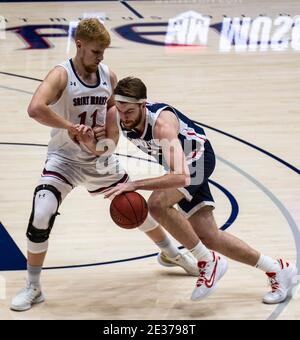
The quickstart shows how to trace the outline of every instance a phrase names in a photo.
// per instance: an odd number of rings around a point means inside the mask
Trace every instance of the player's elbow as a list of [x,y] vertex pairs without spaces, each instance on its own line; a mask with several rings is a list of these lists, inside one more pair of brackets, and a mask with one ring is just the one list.
[[29,105],[27,110],[29,117],[35,119],[39,117],[42,111],[42,109],[41,105],[32,103],[29,104],[31,105]]
[[36,105],[34,105],[30,104],[28,107],[27,111],[30,118],[36,118],[36,117],[38,113]]

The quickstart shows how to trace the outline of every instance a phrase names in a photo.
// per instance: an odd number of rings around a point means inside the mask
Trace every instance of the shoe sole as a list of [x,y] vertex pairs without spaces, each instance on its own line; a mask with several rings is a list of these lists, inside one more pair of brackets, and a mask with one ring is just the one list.
[[[200,298],[193,298],[193,294],[191,297],[191,300],[194,301],[200,301],[208,297],[212,294],[214,293],[214,292],[217,288],[217,284],[211,289],[210,289],[206,295]],[[219,274],[218,281],[224,276],[228,269],[228,263],[226,260],[223,271],[220,275]]]
[[38,304],[39,304],[45,301],[45,299],[42,293],[39,297],[35,298],[35,300],[33,301],[29,307],[25,308],[20,307],[11,305],[10,308],[11,310],[19,312],[26,311],[32,308],[33,305]]
[[157,257],[157,262],[158,260],[159,264],[165,267],[177,267],[181,268],[185,271],[187,275],[195,277],[197,277],[199,276],[199,272],[195,273],[190,272],[183,266],[182,266],[178,263],[174,264],[171,262],[164,262],[161,257],[160,254]]
[[157,261],[158,261],[160,265],[167,267],[176,267],[177,265],[170,262],[164,262],[164,260],[162,260],[161,255],[160,253],[157,257]]

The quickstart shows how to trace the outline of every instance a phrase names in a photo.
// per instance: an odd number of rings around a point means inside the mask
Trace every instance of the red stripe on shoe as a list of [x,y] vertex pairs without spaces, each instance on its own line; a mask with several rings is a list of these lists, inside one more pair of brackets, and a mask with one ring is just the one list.
[[284,265],[282,259],[279,259],[280,263],[282,268],[280,269],[284,269]]
[[215,252],[212,252],[213,256],[213,262],[217,261],[216,260],[216,257]]
[[220,261],[216,260],[216,264],[215,265],[211,276],[209,280],[206,280],[205,285],[209,288],[211,288],[213,285],[215,280],[216,274],[216,272],[218,264],[218,262]]

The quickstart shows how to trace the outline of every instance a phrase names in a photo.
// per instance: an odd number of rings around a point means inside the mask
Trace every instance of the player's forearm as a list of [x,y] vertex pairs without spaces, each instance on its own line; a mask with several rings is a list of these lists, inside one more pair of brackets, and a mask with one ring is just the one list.
[[186,175],[182,174],[168,174],[163,176],[155,178],[135,181],[133,183],[135,187],[136,190],[151,190],[149,191],[165,189],[177,188],[181,188],[189,185],[189,179]]
[[48,106],[44,105],[39,106],[32,107],[31,105],[28,109],[28,113],[30,117],[34,119],[38,122],[42,124],[50,127],[57,128],[68,129],[71,125],[72,127],[72,123],[62,117],[51,110]]

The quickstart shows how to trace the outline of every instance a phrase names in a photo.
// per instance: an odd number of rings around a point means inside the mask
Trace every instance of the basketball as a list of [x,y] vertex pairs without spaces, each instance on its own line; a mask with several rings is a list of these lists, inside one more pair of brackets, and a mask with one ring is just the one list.
[[128,193],[123,193],[115,197],[112,201],[110,207],[110,214],[112,219],[119,227],[127,229],[131,229],[136,228],[143,224],[148,214],[148,207],[146,202],[144,198],[139,194],[135,192],[126,192]]

